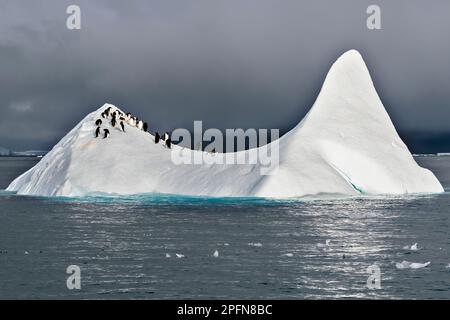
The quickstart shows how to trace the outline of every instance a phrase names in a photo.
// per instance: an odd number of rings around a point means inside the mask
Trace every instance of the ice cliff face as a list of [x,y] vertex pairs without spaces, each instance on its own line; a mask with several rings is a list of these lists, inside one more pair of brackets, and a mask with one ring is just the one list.
[[[279,146],[279,166],[268,175],[261,175],[262,164],[218,164],[212,162],[225,154],[210,154],[174,146],[170,149],[154,143],[154,136],[134,127],[127,127],[125,133],[108,125],[102,127],[111,130],[111,136],[107,139],[94,139],[95,121],[109,105],[104,106],[90,114],[73,129],[34,167],[13,181],[7,190],[23,194],[53,196],[80,196],[92,194],[132,194],[156,192],[189,195],[222,196],[252,196],[284,198],[321,194],[395,194],[443,192],[443,188],[431,171],[419,167],[396,131],[374,87],[365,63],[357,51],[351,50],[342,55],[334,64],[328,74],[318,97],[307,116],[292,130],[278,140],[265,147],[269,151]],[[176,164],[173,160],[173,151],[191,158],[200,155],[209,163],[200,164]],[[236,157],[254,157],[261,148],[235,153]]]

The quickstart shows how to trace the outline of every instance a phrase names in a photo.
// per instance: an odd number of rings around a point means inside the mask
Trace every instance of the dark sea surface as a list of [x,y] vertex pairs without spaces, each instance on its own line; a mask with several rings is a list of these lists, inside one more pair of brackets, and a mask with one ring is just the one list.
[[[447,190],[445,194],[395,197],[306,199],[291,201],[278,201],[248,198],[236,199],[219,199],[154,195],[114,198],[82,198],[76,199],[18,196],[0,190],[0,298],[63,299],[118,299],[197,298],[325,299],[329,298],[450,299],[450,239],[449,235],[450,197],[450,156],[416,157],[421,165],[432,170]],[[36,158],[0,158],[0,189],[5,189],[14,178],[38,162]],[[68,265],[78,265],[81,271],[81,290],[69,290],[66,285]],[[368,289],[367,284],[369,274],[367,268],[375,265],[380,268],[381,289]],[[421,263],[432,262],[429,266],[417,269],[398,269],[396,264],[404,261]],[[418,250],[404,249],[417,243]],[[218,257],[212,255],[217,249]]]

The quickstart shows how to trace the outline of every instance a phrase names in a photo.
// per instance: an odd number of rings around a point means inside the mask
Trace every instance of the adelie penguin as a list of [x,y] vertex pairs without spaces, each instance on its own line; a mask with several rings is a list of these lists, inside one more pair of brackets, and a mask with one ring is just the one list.
[[111,124],[114,128],[116,124],[116,119],[114,116],[111,121]]
[[102,124],[102,120],[101,119],[97,119],[95,123],[98,127],[99,126]]
[[98,138],[100,134],[100,127],[97,127],[95,133],[95,137]]
[[169,138],[168,137],[165,141],[166,146],[170,149],[171,147],[171,139]]
[[148,130],[148,125],[146,121],[145,123],[144,121],[143,126],[142,128],[144,132],[147,132]]
[[160,139],[160,136],[158,132],[156,132],[155,135],[155,144],[159,143]]
[[121,121],[120,124],[122,131],[125,132],[125,129],[123,121]]
[[103,139],[105,139],[109,137],[110,135],[110,133],[108,129],[104,129],[104,135]]

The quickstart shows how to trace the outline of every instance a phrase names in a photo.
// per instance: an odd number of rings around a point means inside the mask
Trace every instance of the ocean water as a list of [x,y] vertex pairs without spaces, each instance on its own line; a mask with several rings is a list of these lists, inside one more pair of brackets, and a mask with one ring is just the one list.
[[[0,190],[0,298],[63,299],[212,299],[216,298],[265,299],[336,299],[340,298],[399,299],[450,299],[450,239],[449,234],[450,194],[393,197],[315,198],[285,201],[246,198],[238,199],[220,199],[150,195],[117,198],[101,197],[72,199],[19,196]],[[39,160],[28,158],[0,158],[0,189],[4,189],[15,177],[35,164]],[[416,157],[421,165],[433,170],[448,191],[450,187],[450,157]],[[81,290],[69,290],[66,285],[68,265],[78,265],[81,271]],[[380,289],[368,289],[367,284],[369,274],[367,268],[375,265],[379,267]],[[428,267],[417,269],[398,269],[395,264],[403,262],[432,262]],[[418,250],[404,249],[417,243]],[[212,255],[217,249],[218,257]]]

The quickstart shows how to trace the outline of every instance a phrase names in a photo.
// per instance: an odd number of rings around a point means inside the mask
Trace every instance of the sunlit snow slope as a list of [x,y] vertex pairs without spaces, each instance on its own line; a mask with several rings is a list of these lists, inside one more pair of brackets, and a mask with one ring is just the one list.
[[[71,131],[34,167],[13,181],[7,189],[21,194],[55,196],[79,196],[97,194],[132,194],[156,192],[189,195],[224,196],[253,196],[283,198],[322,194],[394,194],[443,192],[443,188],[431,171],[419,167],[397,133],[375,89],[363,59],[357,51],[351,50],[342,55],[334,64],[328,74],[318,97],[309,113],[297,126],[277,141],[266,146],[270,150],[279,146],[279,167],[273,168],[269,175],[261,175],[262,164],[174,164],[170,153],[177,152],[186,156],[199,156],[211,162],[225,155],[205,153],[173,146],[171,150],[160,144],[155,144],[153,135],[127,125],[125,133],[108,125],[111,135],[108,139],[94,139],[95,122],[107,105],[90,114]],[[254,158],[262,148],[232,154],[233,156]]]

